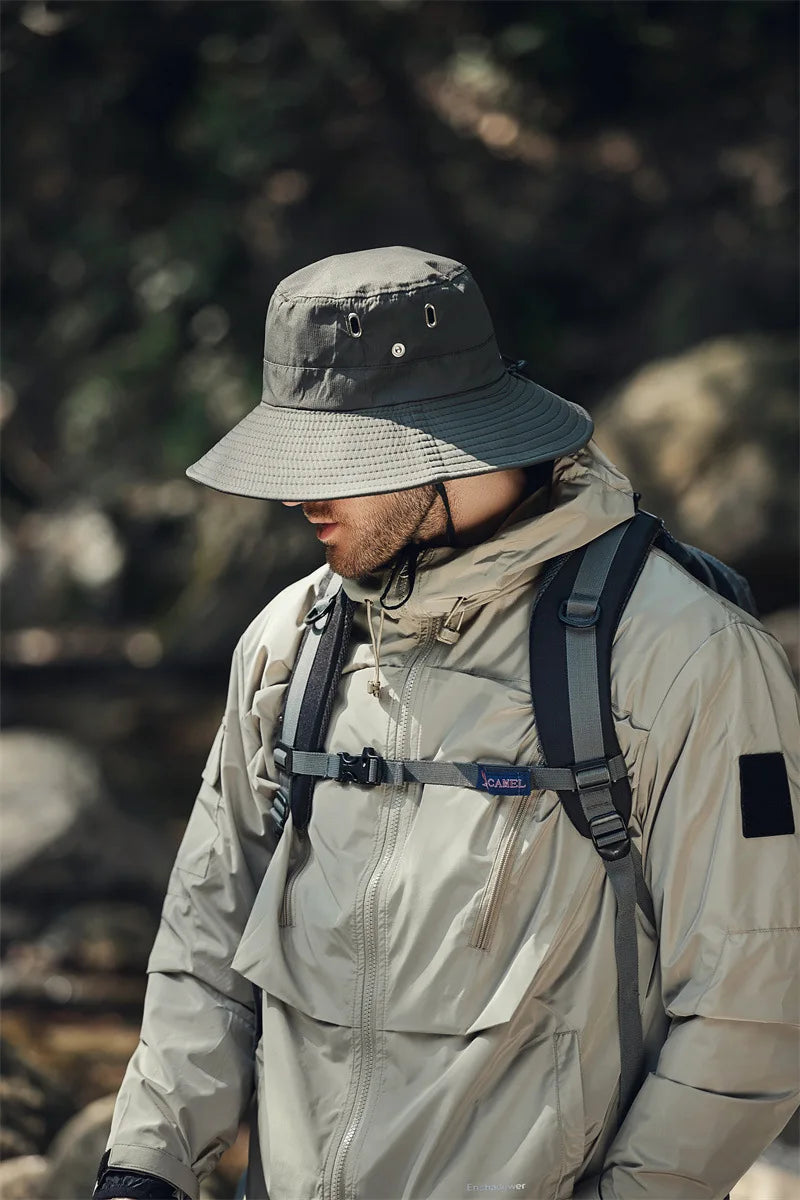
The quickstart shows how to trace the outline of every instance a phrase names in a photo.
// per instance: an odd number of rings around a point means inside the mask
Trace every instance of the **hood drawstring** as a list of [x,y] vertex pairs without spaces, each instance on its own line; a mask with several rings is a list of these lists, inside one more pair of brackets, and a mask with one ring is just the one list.
[[[412,593],[416,578],[417,559],[420,548],[419,543],[409,542],[397,556],[379,601],[381,608],[377,639],[373,633],[372,616],[373,601],[366,599],[367,620],[374,658],[375,676],[368,683],[368,693],[379,700],[381,691],[380,674],[380,648],[386,611],[392,611],[400,608],[407,603]],[[404,569],[407,575],[407,586],[406,595],[395,604],[387,604],[386,599],[396,579],[402,576]]]
[[369,680],[367,688],[369,694],[380,700],[381,687],[380,678],[380,648],[384,625],[385,613],[381,608],[377,639],[375,637],[372,622],[372,612],[373,602],[368,598],[366,602],[368,627],[374,658],[374,666],[375,674],[374,679]]

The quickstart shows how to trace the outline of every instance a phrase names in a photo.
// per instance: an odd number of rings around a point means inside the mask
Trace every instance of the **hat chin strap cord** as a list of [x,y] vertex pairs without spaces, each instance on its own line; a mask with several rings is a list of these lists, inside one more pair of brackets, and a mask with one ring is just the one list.
[[[398,555],[380,599],[381,606],[384,610],[391,611],[402,607],[410,597],[415,583],[417,559],[421,547],[419,543],[410,540]],[[448,498],[443,482],[437,481],[433,484],[444,505],[446,514],[448,544],[455,549],[460,549],[453,521]],[[403,566],[407,566],[407,575],[408,579],[406,595],[395,604],[387,604],[386,600],[398,575]]]
[[446,511],[448,544],[455,549],[459,549],[456,533],[453,523],[449,502],[446,490],[442,481],[435,481],[434,486],[444,505]]
[[[398,554],[388,580],[380,597],[380,604],[383,609],[389,611],[398,609],[404,605],[410,597],[415,583],[417,559],[420,547],[417,542],[409,541]],[[401,569],[407,565],[407,586],[406,595],[395,604],[387,604],[386,600]]]

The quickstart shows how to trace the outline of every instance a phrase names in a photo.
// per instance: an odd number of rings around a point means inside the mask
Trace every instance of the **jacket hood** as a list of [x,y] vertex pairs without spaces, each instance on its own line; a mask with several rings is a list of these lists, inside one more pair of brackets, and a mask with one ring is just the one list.
[[[401,630],[416,628],[424,619],[482,606],[499,595],[529,584],[548,560],[583,545],[635,514],[634,494],[629,480],[607,459],[593,441],[574,454],[556,460],[550,493],[543,487],[525,497],[492,536],[469,548],[421,547],[417,559],[416,574],[409,597],[398,609],[384,612],[387,619],[397,622]],[[381,609],[381,597],[397,561],[378,571],[342,582],[345,592],[354,602]],[[408,581],[401,577],[395,581],[387,600],[395,604],[408,590]]]

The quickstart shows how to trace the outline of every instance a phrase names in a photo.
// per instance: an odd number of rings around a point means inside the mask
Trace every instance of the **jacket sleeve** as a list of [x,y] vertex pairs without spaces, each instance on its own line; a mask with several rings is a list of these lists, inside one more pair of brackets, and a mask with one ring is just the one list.
[[199,1183],[234,1139],[252,1095],[255,1028],[252,986],[230,966],[274,845],[267,819],[274,787],[264,777],[262,740],[248,713],[241,641],[233,657],[225,714],[203,770],[202,780],[168,884],[159,930],[151,952],[140,1041],[130,1061],[117,1100],[108,1142],[109,1166],[145,1171],[170,1182],[196,1200]]
[[598,1185],[602,1199],[723,1197],[786,1123],[800,1101],[799,995],[800,889],[800,812],[800,727],[794,683],[782,648],[763,628],[735,621],[708,638],[677,674],[653,722],[639,766],[636,808],[642,814],[645,871],[659,925],[662,998],[671,1025],[654,1070],[648,1075],[608,1153]]

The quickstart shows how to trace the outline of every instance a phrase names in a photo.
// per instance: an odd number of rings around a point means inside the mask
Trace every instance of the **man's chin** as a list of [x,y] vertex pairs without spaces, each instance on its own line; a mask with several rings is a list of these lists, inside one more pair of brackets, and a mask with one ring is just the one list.
[[334,547],[325,547],[325,555],[327,563],[333,572],[347,579],[358,580],[360,573],[357,568],[349,559]]
[[365,585],[375,581],[374,577],[388,569],[396,556],[392,556],[378,563],[366,565],[362,562],[354,562],[346,556],[337,551],[336,547],[325,547],[326,561],[333,571],[343,577]]

